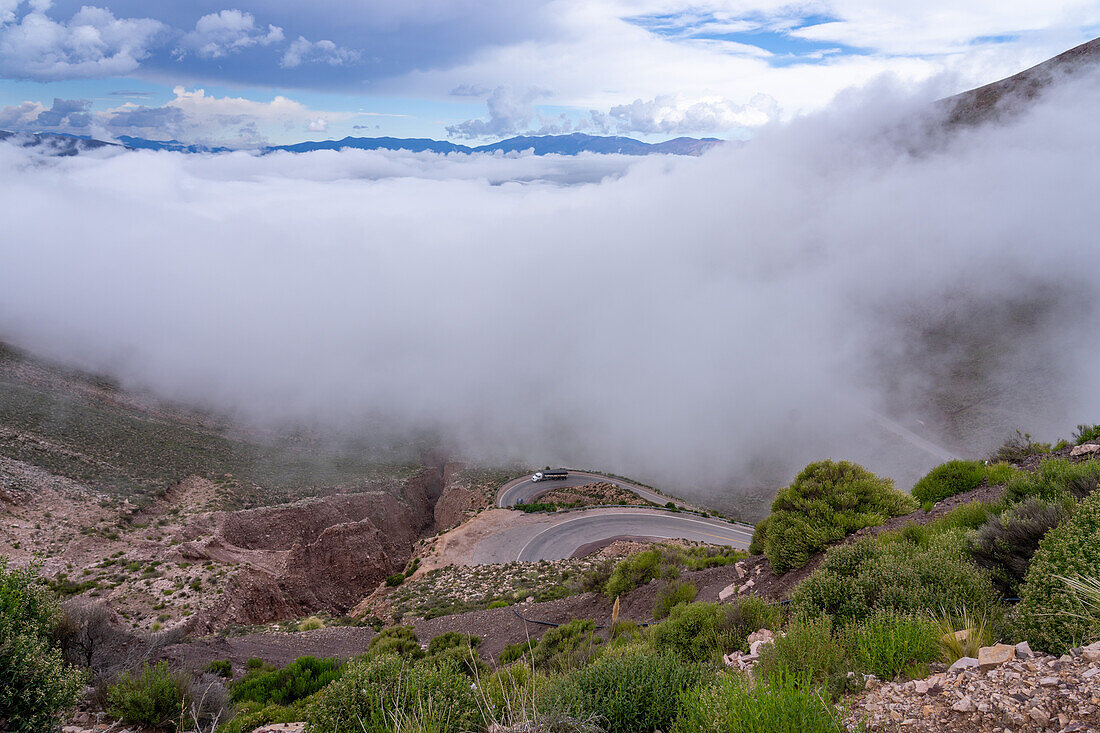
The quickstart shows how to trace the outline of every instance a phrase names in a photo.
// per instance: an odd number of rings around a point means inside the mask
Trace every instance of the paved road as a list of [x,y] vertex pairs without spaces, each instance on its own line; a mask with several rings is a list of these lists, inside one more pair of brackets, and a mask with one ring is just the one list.
[[[664,505],[672,498],[630,482],[605,476],[600,474],[569,469],[569,478],[562,480],[533,482],[530,474],[510,481],[500,488],[497,495],[497,506],[507,507],[523,503],[530,503],[541,493],[558,488],[574,487],[597,482],[611,483],[658,505]],[[695,508],[678,500],[674,502],[680,507]]]
[[706,543],[747,549],[752,537],[752,528],[728,523],[722,520],[689,514],[642,508],[620,509],[606,508],[564,513],[547,527],[533,536],[518,548],[517,560],[528,561],[570,558],[580,547],[615,537],[641,537],[665,539],[677,538]]

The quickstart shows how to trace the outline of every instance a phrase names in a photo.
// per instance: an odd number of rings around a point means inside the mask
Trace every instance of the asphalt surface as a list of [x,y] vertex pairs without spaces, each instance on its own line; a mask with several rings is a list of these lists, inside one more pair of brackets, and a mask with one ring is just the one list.
[[612,478],[600,474],[581,471],[570,470],[568,478],[563,480],[546,480],[537,482],[531,481],[531,474],[510,481],[498,490],[497,505],[505,508],[518,504],[531,503],[540,494],[558,488],[576,487],[597,482],[609,483],[629,491],[647,500],[662,506],[669,501],[673,501],[680,507],[695,508],[647,488],[624,480]]
[[752,529],[717,519],[682,513],[640,508],[610,510],[606,509],[565,513],[560,519],[529,539],[519,550],[516,559],[521,561],[554,560],[571,557],[581,547],[613,537],[640,537],[664,539],[682,539],[710,544],[731,546],[746,550],[752,538]]
[[[530,515],[522,526],[503,530],[483,539],[474,554],[479,556],[475,562],[500,562],[514,559],[523,561],[554,560],[572,557],[579,549],[604,543],[612,538],[680,539],[747,549],[752,537],[753,528],[686,512],[680,513],[654,508],[628,507],[595,507],[543,515]],[[532,482],[530,475],[511,480],[497,491],[497,505],[504,508],[537,500],[539,494],[557,488],[574,487],[596,482],[611,483],[660,506],[672,500],[679,508],[696,509],[690,505],[634,483],[590,472],[570,470],[566,480]]]

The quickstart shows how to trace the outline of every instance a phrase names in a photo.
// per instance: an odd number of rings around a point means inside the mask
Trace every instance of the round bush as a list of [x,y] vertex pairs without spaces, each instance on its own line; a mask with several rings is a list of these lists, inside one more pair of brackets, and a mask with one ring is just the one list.
[[1016,629],[1034,648],[1054,654],[1061,654],[1079,643],[1087,642],[1100,631],[1089,621],[1087,610],[1062,579],[1066,577],[1096,577],[1100,568],[1100,493],[1094,493],[1079,504],[1072,517],[1050,531],[1043,537],[1027,571],[1021,591],[1021,601],[1014,613]]
[[984,465],[977,461],[953,460],[936,467],[916,483],[912,490],[912,495],[925,506],[927,507],[952,496],[979,488],[984,478]]
[[895,489],[892,480],[878,477],[857,464],[846,462],[824,461],[808,465],[789,486],[779,491],[772,505],[772,513],[759,530],[765,533],[763,542],[753,541],[758,548],[761,544],[774,572],[779,573],[805,565],[813,555],[830,543],[837,541],[865,527],[882,524],[886,519],[915,511],[917,504],[911,496]]
[[190,678],[184,674],[172,671],[165,662],[153,666],[145,665],[139,673],[125,672],[108,688],[107,707],[109,714],[128,724],[161,729],[168,728],[175,729],[179,723]]

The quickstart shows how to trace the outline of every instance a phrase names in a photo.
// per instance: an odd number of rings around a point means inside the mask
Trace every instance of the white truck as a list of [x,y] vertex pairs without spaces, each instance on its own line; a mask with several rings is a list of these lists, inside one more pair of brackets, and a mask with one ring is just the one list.
[[546,469],[546,470],[534,473],[531,480],[535,482],[546,480],[565,480],[568,476],[568,471],[563,469],[555,470]]

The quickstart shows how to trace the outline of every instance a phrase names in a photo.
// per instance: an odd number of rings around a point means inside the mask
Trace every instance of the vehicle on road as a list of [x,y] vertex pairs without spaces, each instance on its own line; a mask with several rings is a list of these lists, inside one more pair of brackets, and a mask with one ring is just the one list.
[[548,470],[550,469],[534,473],[531,480],[537,482],[545,480],[564,480],[568,478],[568,470]]

